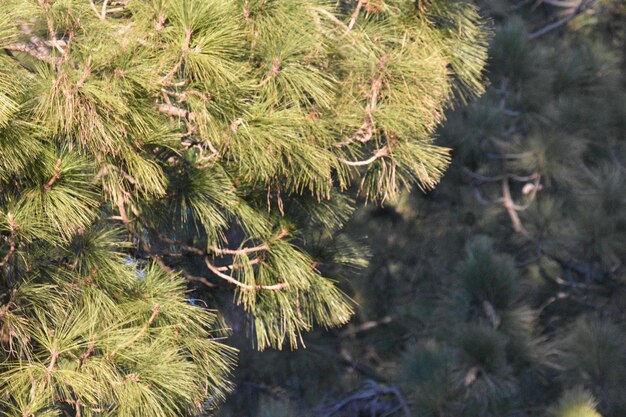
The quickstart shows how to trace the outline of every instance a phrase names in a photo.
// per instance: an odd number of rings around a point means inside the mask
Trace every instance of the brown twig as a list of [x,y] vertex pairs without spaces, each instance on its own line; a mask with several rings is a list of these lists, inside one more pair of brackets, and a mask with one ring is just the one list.
[[[218,287],[205,278],[185,273],[184,271],[180,271],[186,280],[190,281],[199,282],[203,284],[208,287],[213,288]],[[175,275],[176,271],[172,268],[165,264],[161,257],[156,255],[150,255],[151,259],[153,259],[160,267],[171,275]]]
[[339,333],[339,337],[350,337],[354,336],[359,333],[371,330],[378,327],[383,324],[388,324],[392,322],[392,316],[386,316],[379,320],[375,320],[364,322],[357,326],[351,324],[344,330]]

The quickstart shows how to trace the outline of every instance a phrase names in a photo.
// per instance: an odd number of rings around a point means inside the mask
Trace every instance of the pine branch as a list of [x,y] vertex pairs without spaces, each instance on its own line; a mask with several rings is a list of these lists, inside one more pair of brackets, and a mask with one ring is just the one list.
[[66,59],[68,55],[68,50],[62,48],[58,40],[52,17],[50,14],[50,7],[51,3],[46,0],[39,0],[40,6],[44,9],[45,13],[46,21],[51,43],[53,47],[57,49]]
[[[189,274],[183,270],[179,271],[185,278],[186,280],[201,283],[210,288],[218,287],[205,278]],[[177,271],[170,267],[164,262],[160,256],[151,253],[150,258],[154,260],[160,267],[171,275],[176,275]]]

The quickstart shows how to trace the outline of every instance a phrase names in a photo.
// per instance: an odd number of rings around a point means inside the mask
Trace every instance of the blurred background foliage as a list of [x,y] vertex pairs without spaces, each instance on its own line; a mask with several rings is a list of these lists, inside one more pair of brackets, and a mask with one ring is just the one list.
[[626,43],[626,5],[621,0],[576,1],[485,0],[479,3],[483,14],[490,17],[494,26],[488,71],[489,89],[478,101],[449,110],[446,121],[438,133],[438,144],[453,148],[452,164],[440,185],[430,193],[413,192],[381,207],[370,206],[357,212],[347,229],[325,246],[328,251],[352,241],[369,248],[369,266],[349,265],[332,274],[348,277],[340,284],[355,302],[357,314],[344,329],[308,333],[302,342],[306,350],[256,352],[236,329],[231,339],[241,350],[235,390],[220,412],[220,416],[493,416],[618,417],[626,415],[626,366],[625,291],[626,227],[625,192],[626,89],[624,72]]

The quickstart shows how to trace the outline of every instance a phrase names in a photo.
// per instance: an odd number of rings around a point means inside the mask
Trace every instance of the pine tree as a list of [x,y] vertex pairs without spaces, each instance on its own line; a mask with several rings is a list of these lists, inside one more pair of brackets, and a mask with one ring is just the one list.
[[[8,416],[189,416],[212,409],[227,390],[235,351],[224,344],[223,313],[237,311],[258,349],[299,346],[304,330],[345,324],[354,310],[351,301],[321,269],[334,264],[363,265],[354,243],[337,235],[354,208],[354,193],[374,202],[390,201],[413,184],[428,190],[436,185],[449,162],[449,150],[433,144],[433,133],[453,98],[468,98],[481,92],[487,32],[473,5],[450,0],[418,1],[400,0],[340,2],[317,0],[7,0],[0,3],[0,245],[0,345],[0,412]],[[225,308],[232,300],[241,309]]]

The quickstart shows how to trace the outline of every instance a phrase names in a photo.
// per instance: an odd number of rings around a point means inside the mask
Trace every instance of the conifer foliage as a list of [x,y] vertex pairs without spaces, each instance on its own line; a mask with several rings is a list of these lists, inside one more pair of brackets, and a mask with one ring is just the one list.
[[450,0],[419,1],[229,0],[5,0],[0,3],[0,128],[0,412],[8,416],[189,416],[212,407],[227,389],[234,351],[219,341],[224,326],[217,315],[189,297],[188,288],[202,288],[204,293],[230,292],[250,320],[250,330],[258,348],[297,346],[301,333],[316,324],[326,327],[344,324],[353,312],[349,299],[317,269],[321,262],[360,262],[349,242],[340,242],[326,258],[316,256],[313,241],[328,241],[350,215],[353,203],[347,192],[351,187],[367,199],[385,202],[412,184],[428,190],[438,182],[449,161],[448,150],[434,145],[431,136],[450,100],[480,93],[487,34],[473,5]]

